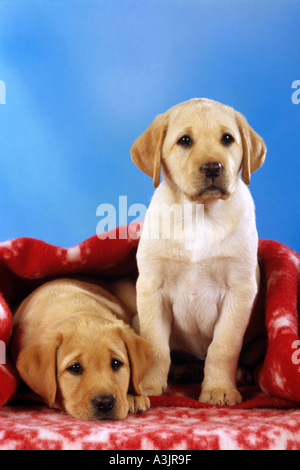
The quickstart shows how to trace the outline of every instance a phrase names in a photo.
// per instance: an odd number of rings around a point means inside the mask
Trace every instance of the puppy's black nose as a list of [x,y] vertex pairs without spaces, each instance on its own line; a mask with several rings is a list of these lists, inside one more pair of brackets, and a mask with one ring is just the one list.
[[115,398],[112,396],[114,395],[106,395],[102,396],[98,396],[93,400],[93,404],[96,409],[101,412],[106,413],[112,410],[115,404]]
[[206,163],[201,166],[200,170],[207,178],[214,179],[218,177],[222,174],[223,170],[223,167],[221,163],[215,162],[209,162],[211,163]]

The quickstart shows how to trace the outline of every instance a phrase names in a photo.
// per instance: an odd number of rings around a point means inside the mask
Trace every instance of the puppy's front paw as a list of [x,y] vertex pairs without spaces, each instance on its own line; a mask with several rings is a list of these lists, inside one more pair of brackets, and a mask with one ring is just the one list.
[[253,384],[253,380],[252,376],[248,370],[247,368],[240,366],[242,367],[238,367],[236,377],[236,382],[237,386],[242,386],[251,385]]
[[150,401],[148,397],[144,395],[140,396],[127,395],[127,398],[129,406],[129,412],[132,413],[142,413],[146,411],[150,408]]
[[140,388],[143,394],[149,396],[159,396],[163,394],[167,387],[167,382],[163,384],[157,383],[144,383],[142,382],[140,386]]
[[173,380],[178,384],[187,384],[202,383],[204,375],[204,368],[202,365],[195,363],[189,363],[191,364],[186,364],[176,368],[175,369],[173,373]]
[[206,403],[214,405],[222,406],[227,405],[231,406],[242,402],[242,396],[237,390],[233,389],[219,389],[211,390],[203,389],[200,395],[199,402]]
[[160,380],[162,381],[157,380],[157,377],[156,377],[152,379],[151,377],[147,377],[140,383],[140,388],[143,394],[149,396],[159,396],[163,394],[167,387],[167,380]]

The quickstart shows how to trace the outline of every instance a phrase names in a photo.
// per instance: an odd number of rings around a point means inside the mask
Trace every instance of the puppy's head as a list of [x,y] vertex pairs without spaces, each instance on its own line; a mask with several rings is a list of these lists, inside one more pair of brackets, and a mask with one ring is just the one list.
[[161,168],[164,179],[175,189],[182,191],[188,199],[193,200],[213,198],[227,199],[235,190],[237,178],[241,172],[242,178],[246,184],[250,185],[250,175],[264,163],[266,148],[262,138],[251,128],[244,117],[232,108],[211,100],[203,99],[194,99],[176,106],[165,113],[158,116],[149,127],[134,143],[131,150],[132,159],[139,168],[153,178],[155,188],[159,185]]
[[114,323],[100,321],[96,315],[79,314],[74,315],[54,326],[52,330],[44,333],[38,337],[34,343],[22,348],[19,353],[16,365],[21,377],[30,388],[45,399],[50,407],[54,406],[63,407],[73,417],[84,420],[123,419],[127,416],[129,408],[127,397],[129,390],[136,394],[141,395],[139,385],[151,361],[151,350],[149,344],[137,335],[121,321]]

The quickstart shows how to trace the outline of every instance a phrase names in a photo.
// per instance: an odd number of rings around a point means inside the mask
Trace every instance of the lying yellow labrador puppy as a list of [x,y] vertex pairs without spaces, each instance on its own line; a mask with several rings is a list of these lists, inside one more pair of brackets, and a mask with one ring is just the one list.
[[117,419],[125,419],[128,413],[144,412],[150,405],[149,399],[141,393],[139,385],[151,361],[152,354],[150,346],[147,341],[139,337],[129,326],[136,313],[136,295],[134,282],[126,278],[107,285],[73,279],[59,279],[44,284],[23,301],[17,310],[13,321],[12,358],[21,377],[28,386],[48,403],[50,407],[64,408],[73,417],[84,420]]
[[[222,405],[231,405],[241,402],[242,398],[236,387],[236,374],[239,355],[259,285],[259,271],[257,259],[258,238],[255,221],[254,203],[247,187],[250,183],[250,175],[261,166],[265,158],[266,148],[262,138],[251,128],[244,117],[232,108],[208,99],[194,99],[177,105],[156,118],[150,126],[133,144],[131,153],[134,163],[144,172],[153,178],[156,190],[147,213],[137,255],[139,274],[137,285],[137,301],[141,336],[150,341],[153,349],[153,360],[141,384],[142,389],[146,395],[160,395],[166,386],[170,362],[170,351],[182,351],[205,361],[204,377],[200,398],[201,402]],[[160,185],[160,172],[163,180]]]

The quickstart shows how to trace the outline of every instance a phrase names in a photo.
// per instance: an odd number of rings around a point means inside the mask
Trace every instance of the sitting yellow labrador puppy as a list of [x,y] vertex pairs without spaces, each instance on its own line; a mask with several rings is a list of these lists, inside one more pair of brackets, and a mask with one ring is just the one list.
[[[144,172],[153,178],[156,190],[146,215],[137,255],[139,274],[137,285],[137,301],[141,336],[150,341],[153,349],[153,360],[141,384],[142,389],[146,395],[160,395],[166,386],[170,362],[170,351],[180,351],[205,361],[204,377],[200,398],[201,402],[220,405],[232,405],[241,402],[242,398],[236,387],[237,364],[246,330],[258,290],[259,272],[257,257],[258,239],[255,220],[254,203],[247,187],[250,183],[250,175],[263,164],[266,153],[264,141],[249,125],[244,117],[232,108],[208,99],[194,99],[175,106],[165,113],[158,116],[144,133],[134,142],[131,152],[134,163]],[[160,185],[160,172],[163,180]]]
[[123,279],[107,285],[74,279],[57,279],[41,286],[22,302],[17,310],[13,321],[12,358],[21,377],[28,386],[48,403],[50,407],[63,408],[75,418],[86,420],[115,419],[125,419],[129,411],[133,413],[146,411],[150,405],[149,399],[141,393],[139,385],[146,372],[151,361],[152,353],[151,348],[147,341],[139,337],[129,326],[136,313],[136,296],[134,283],[128,279]]

